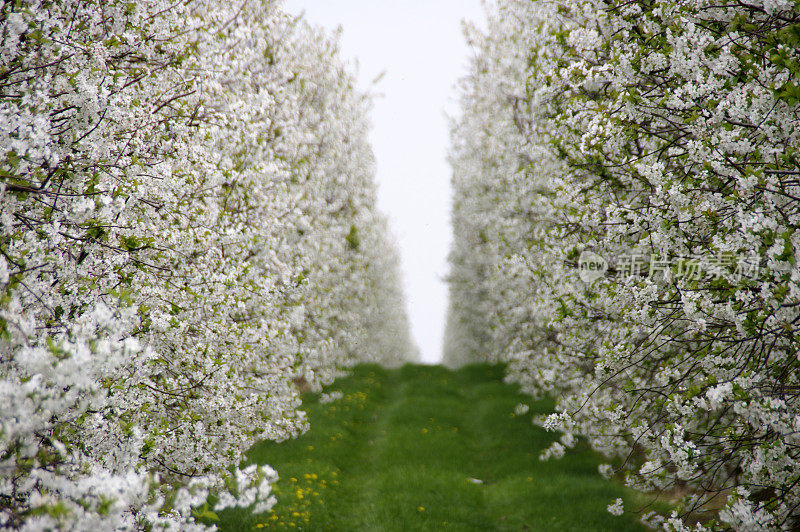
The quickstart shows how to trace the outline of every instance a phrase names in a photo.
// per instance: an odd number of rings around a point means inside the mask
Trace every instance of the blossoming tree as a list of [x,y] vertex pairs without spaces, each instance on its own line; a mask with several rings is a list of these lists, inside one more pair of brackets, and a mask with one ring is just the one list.
[[[495,5],[486,34],[470,33],[478,53],[463,93],[464,114],[454,128],[455,240],[452,255],[450,324],[469,324],[476,309],[488,317],[476,353],[509,361],[509,377],[531,393],[551,392],[558,398],[557,412],[543,423],[565,434],[543,457],[560,456],[579,433],[606,455],[623,457],[629,485],[648,490],[679,489],[689,494],[672,516],[645,515],[646,520],[669,529],[685,529],[720,493],[728,503],[715,517],[702,518],[705,527],[745,529],[791,528],[798,518],[798,337],[798,162],[796,152],[800,135],[797,87],[800,14],[793,2],[753,2],[725,5],[704,1],[619,4],[608,2],[508,2]],[[586,257],[602,259],[608,268],[596,276],[581,275]],[[623,511],[617,502],[609,510]]]
[[[255,0],[232,4],[211,0],[165,2],[43,0],[5,3],[0,9],[0,150],[0,284],[0,525],[13,528],[103,529],[140,526],[199,528],[193,510],[214,488],[221,506],[254,504],[260,512],[275,502],[268,489],[276,474],[268,468],[228,471],[256,439],[286,439],[307,427],[292,378],[312,367],[323,383],[359,359],[401,360],[413,353],[403,311],[385,309],[396,317],[387,330],[367,326],[372,311],[363,302],[392,306],[400,295],[396,267],[367,254],[349,253],[352,230],[392,257],[384,223],[375,210],[371,155],[366,141],[368,105],[338,58],[333,40],[281,11],[278,2]],[[367,342],[386,335],[396,339],[389,349],[371,353]],[[337,286],[343,292],[330,295],[324,287]],[[366,340],[360,345],[349,342],[352,335]],[[388,301],[373,291],[386,290]]]

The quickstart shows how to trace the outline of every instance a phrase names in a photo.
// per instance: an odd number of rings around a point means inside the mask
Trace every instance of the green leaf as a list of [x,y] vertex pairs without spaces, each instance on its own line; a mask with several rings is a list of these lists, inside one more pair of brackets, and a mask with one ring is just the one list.
[[346,240],[351,249],[358,250],[360,245],[360,240],[357,229],[354,225],[351,225],[350,231],[346,238]]

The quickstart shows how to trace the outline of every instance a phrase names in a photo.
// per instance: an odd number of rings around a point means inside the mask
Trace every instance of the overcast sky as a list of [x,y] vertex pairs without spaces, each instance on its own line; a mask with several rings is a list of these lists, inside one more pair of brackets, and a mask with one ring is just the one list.
[[[480,0],[286,0],[284,6],[291,14],[305,11],[307,21],[333,29],[342,26],[341,50],[344,58],[358,61],[360,87],[383,95],[376,99],[372,117],[373,127],[371,138],[377,161],[377,180],[379,184],[379,207],[388,216],[400,246],[406,294],[413,335],[421,351],[423,361],[431,363],[440,361],[447,293],[443,279],[447,272],[446,258],[451,238],[449,223],[450,201],[450,171],[446,158],[449,141],[448,123],[444,115],[457,113],[455,83],[466,70],[469,53],[461,29],[462,18],[481,23],[484,17]],[[385,70],[386,74],[375,86],[371,82]]]

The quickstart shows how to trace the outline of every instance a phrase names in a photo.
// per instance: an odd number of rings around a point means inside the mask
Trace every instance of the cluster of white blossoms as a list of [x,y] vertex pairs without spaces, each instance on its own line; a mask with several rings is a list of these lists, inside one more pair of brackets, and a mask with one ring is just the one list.
[[269,467],[230,472],[247,448],[260,439],[283,440],[307,428],[294,381],[301,378],[317,389],[360,359],[392,364],[414,357],[400,288],[398,260],[383,217],[376,212],[372,154],[367,141],[370,98],[354,89],[354,79],[339,58],[335,39],[282,11],[278,1],[262,0],[123,1],[39,0],[4,3],[0,9],[0,424],[0,528],[90,530],[142,527],[192,527],[209,490],[218,494],[220,506],[253,505],[261,512],[275,502],[268,490],[276,475]]
[[[711,2],[706,0],[640,2],[499,0],[491,5],[487,31],[466,30],[477,54],[462,87],[462,116],[453,126],[454,244],[451,252],[450,301],[445,353],[449,365],[485,358],[508,362],[508,378],[533,395],[552,394],[557,400],[557,413],[540,422],[550,429],[585,438],[618,465],[631,486],[644,490],[687,494],[672,515],[644,514],[645,521],[668,530],[708,529],[787,530],[800,524],[800,95],[800,4],[788,1]],[[579,262],[584,251],[613,262],[623,256],[659,257],[658,275],[633,275],[610,268],[590,281],[580,277]],[[682,257],[702,257],[724,266],[712,275],[680,275]],[[756,257],[752,275],[742,276],[718,257]],[[554,458],[566,451],[563,439],[543,455]],[[620,500],[608,507],[614,514],[624,511]]]

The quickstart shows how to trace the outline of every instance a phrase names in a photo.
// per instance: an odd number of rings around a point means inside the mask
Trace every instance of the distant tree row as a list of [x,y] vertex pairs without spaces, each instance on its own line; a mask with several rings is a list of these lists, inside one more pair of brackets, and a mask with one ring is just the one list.
[[331,37],[282,11],[274,0],[218,1],[37,0],[4,2],[0,8],[0,439],[0,528],[83,530],[130,528],[203,528],[194,520],[210,489],[219,499],[218,507],[255,504],[259,512],[275,503],[269,492],[276,473],[268,468],[229,471],[256,440],[290,438],[307,428],[295,382],[318,389],[361,359],[393,365],[416,357],[404,311],[397,254],[383,218],[376,212],[373,156],[367,141],[369,97],[357,91]]
[[672,515],[645,510],[643,520],[666,530],[704,529],[776,530],[800,527],[800,95],[800,3],[791,0],[614,2],[598,0],[499,0],[491,5],[487,31],[466,30],[476,56],[461,88],[462,115],[453,126],[454,242],[450,256],[450,308],[446,330],[445,361],[452,365],[483,359],[508,361],[508,378],[533,395],[552,394],[558,411],[540,422],[564,435],[542,458],[559,457],[582,435],[615,465],[601,467],[602,473],[624,475],[629,485],[643,490],[686,495]]

